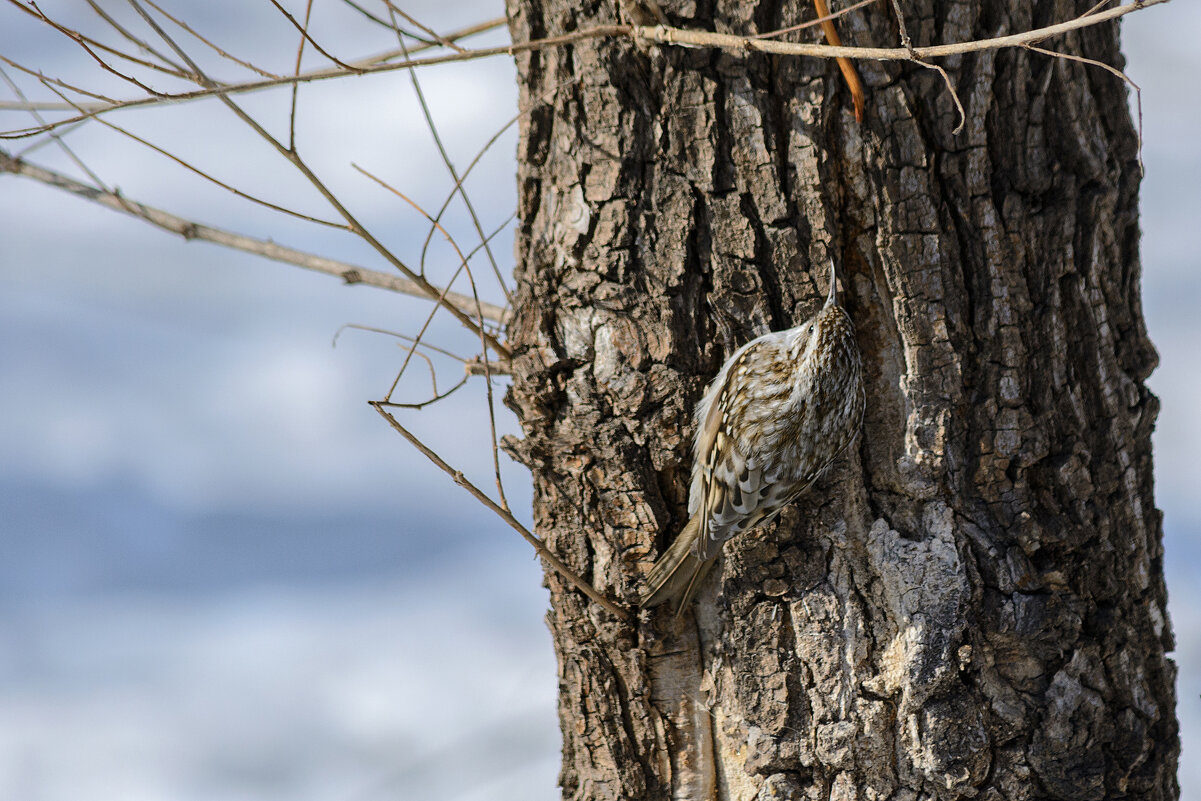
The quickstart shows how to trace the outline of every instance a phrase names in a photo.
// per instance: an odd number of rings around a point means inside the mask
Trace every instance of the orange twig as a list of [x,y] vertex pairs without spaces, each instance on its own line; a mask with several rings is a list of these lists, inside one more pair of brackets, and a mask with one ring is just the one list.
[[[852,96],[855,112],[856,121],[862,123],[864,119],[865,100],[863,87],[854,65],[849,58],[838,57],[836,61],[848,86]],[[814,6],[819,18],[822,18],[822,26],[827,42],[833,46],[841,46],[842,42],[833,22],[826,0],[814,0]]]

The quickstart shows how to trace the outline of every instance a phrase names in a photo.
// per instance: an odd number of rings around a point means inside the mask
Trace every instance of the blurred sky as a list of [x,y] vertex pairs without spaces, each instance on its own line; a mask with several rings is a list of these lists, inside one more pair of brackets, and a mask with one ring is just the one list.
[[[542,619],[547,600],[529,547],[428,465],[365,404],[386,392],[403,354],[390,337],[352,330],[330,343],[344,323],[411,333],[428,310],[424,303],[198,243],[188,244],[141,223],[26,180],[2,177],[0,192],[0,709],[0,801],[235,799],[552,799],[558,760],[554,659]],[[1143,260],[1145,312],[1162,364],[1149,382],[1164,403],[1156,435],[1157,500],[1165,515],[1170,605],[1179,645],[1184,797],[1201,797],[1201,557],[1195,400],[1201,393],[1195,347],[1201,336],[1197,186],[1201,186],[1201,57],[1188,34],[1201,28],[1201,6],[1178,2],[1131,15],[1123,25],[1129,75],[1144,88]],[[417,264],[426,229],[412,209],[353,170],[352,160],[434,209],[451,186],[403,73],[302,87],[298,143],[317,169],[404,259]],[[67,137],[87,163],[130,196],[190,217],[380,269],[378,261],[357,241],[244,203],[118,134],[90,124]],[[321,199],[212,100],[112,116],[117,121],[267,198],[325,215]],[[421,78],[448,149],[460,169],[515,111],[512,63],[498,60],[426,69]],[[289,69],[296,37],[266,3],[174,4],[234,54],[256,54],[280,71]],[[483,486],[492,486],[478,384],[407,419]],[[0,11],[0,54],[128,97],[116,78],[99,78],[87,55],[9,7]],[[487,229],[501,225],[514,209],[514,135],[506,134],[466,184]],[[314,27],[338,53],[351,58],[396,46],[384,31],[329,2],[316,4]],[[406,10],[442,31],[502,14],[499,2],[405,3]],[[244,103],[286,133],[287,92],[245,96]],[[507,466],[508,497],[522,518],[529,517],[529,479]],[[80,3],[47,1],[39,7],[68,21],[90,21]],[[434,338],[468,352],[474,343],[451,324],[435,322]],[[57,148],[31,152],[29,160],[77,174]],[[441,276],[454,254],[435,238],[428,265]],[[447,226],[470,245],[471,228],[457,206]],[[492,248],[506,271],[513,260],[508,230]],[[118,16],[135,24],[125,5],[106,2]],[[499,407],[502,431],[516,429],[509,413]],[[6,113],[4,129],[26,121]]]

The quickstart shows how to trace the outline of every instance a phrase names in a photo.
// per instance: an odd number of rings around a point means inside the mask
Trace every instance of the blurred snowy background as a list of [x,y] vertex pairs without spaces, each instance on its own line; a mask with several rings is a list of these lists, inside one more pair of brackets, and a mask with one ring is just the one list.
[[[410,332],[427,304],[202,244],[187,245],[142,223],[23,179],[0,177],[0,710],[0,801],[263,799],[339,801],[556,798],[558,751],[554,659],[542,619],[547,599],[530,548],[397,437],[364,402],[384,394],[402,355],[392,339],[353,330],[331,340],[345,322]],[[1196,489],[1201,430],[1197,422],[1201,228],[1201,56],[1190,35],[1201,28],[1201,6],[1179,2],[1126,17],[1123,27],[1129,74],[1143,86],[1146,177],[1142,191],[1145,312],[1162,361],[1150,384],[1164,402],[1156,437],[1157,494],[1165,516],[1170,607],[1179,645],[1183,798],[1201,796],[1201,498]],[[450,185],[402,72],[302,87],[298,137],[318,168],[404,258],[414,258],[426,231],[416,214],[349,168],[352,159],[436,209]],[[370,266],[378,264],[362,245],[235,200],[137,144],[93,124],[68,137],[87,162],[128,195],[197,219]],[[286,165],[247,135],[214,100],[113,116],[232,180],[250,175],[278,199],[323,208]],[[505,59],[426,69],[421,77],[452,157],[461,168],[515,109],[514,70]],[[267,4],[226,1],[186,5],[188,18],[232,50],[289,65],[294,39]],[[464,392],[408,420],[486,486],[486,426],[477,397]],[[62,75],[95,75],[87,55],[10,7],[0,12],[0,54]],[[508,133],[467,183],[488,228],[512,213],[515,134]],[[364,55],[396,46],[385,32],[331,4],[317,3],[315,27],[342,53]],[[441,31],[500,15],[501,3],[422,1],[403,7]],[[528,519],[529,485],[521,470],[507,469],[509,500]],[[245,97],[249,108],[286,114],[286,91]],[[84,19],[83,3],[40,3],[48,13]],[[63,155],[49,146],[29,158],[70,172]],[[471,348],[454,325],[443,325],[434,336]],[[511,265],[511,235],[504,234],[493,250]],[[4,129],[27,122],[7,112]],[[471,43],[501,43],[503,31]],[[452,263],[444,247],[430,263]]]

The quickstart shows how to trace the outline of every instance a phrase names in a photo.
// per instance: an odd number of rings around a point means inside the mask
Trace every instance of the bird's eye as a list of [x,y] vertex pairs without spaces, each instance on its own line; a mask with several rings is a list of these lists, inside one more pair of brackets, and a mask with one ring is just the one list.
[[811,335],[814,333],[815,327],[812,323],[808,328],[808,334]]

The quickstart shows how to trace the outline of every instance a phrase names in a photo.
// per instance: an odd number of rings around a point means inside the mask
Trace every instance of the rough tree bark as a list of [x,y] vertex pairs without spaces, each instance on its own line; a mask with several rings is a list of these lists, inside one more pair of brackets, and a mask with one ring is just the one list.
[[[1122,82],[1106,71],[1017,49],[967,55],[944,62],[967,110],[964,130],[940,75],[913,64],[859,64],[867,89],[867,121],[859,126],[834,62],[638,46],[627,40],[588,40],[518,58],[523,108],[557,89],[524,123],[519,148],[518,296],[510,336],[518,354],[511,402],[526,434],[506,447],[533,470],[537,529],[566,561],[610,596],[633,606],[642,575],[684,523],[693,405],[726,356],[757,332],[791,326],[820,304],[829,254],[835,258],[864,355],[869,404],[860,441],[776,525],[733,539],[692,612],[675,621],[666,608],[623,623],[548,573],[560,688],[565,799],[1030,799],[1175,798],[1178,746],[1159,512],[1154,507],[1150,437],[1158,403],[1143,383],[1157,362],[1140,314],[1137,144]],[[1094,0],[1018,3],[905,0],[908,29],[916,44],[965,41],[1021,31],[1084,13]],[[740,34],[770,31],[814,16],[807,2],[662,2],[672,24]],[[508,0],[512,34],[517,42],[619,21],[614,1]],[[899,37],[890,4],[878,3],[839,22],[847,44],[893,45]],[[1107,23],[1055,42],[1064,50],[1120,65],[1117,25]]]

